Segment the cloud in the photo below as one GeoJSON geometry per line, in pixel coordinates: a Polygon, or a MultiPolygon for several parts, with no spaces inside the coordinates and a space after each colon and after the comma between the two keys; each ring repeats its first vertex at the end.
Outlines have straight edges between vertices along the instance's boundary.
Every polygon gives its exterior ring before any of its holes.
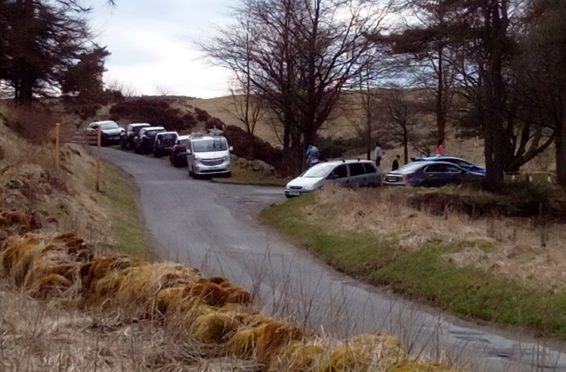
{"type": "Polygon", "coordinates": [[[164,89],[172,94],[187,95],[207,98],[227,94],[230,74],[227,70],[209,64],[196,45],[196,41],[203,41],[212,36],[216,29],[215,24],[220,24],[230,21],[226,15],[229,9],[227,0],[189,1],[176,0],[164,1],[155,6],[156,2],[147,0],[121,0],[116,8],[98,7],[92,21],[99,43],[107,46],[112,55],[107,59],[105,81],[119,81],[140,94],[155,94],[164,89]]]}

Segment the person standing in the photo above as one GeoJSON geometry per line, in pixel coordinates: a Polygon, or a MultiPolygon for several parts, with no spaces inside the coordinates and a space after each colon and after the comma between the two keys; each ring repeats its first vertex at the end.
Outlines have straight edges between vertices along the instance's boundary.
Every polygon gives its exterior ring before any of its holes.
{"type": "Polygon", "coordinates": [[[440,140],[437,145],[435,152],[435,155],[438,156],[445,156],[445,149],[443,141],[444,140],[440,140]]]}
{"type": "Polygon", "coordinates": [[[398,169],[399,169],[399,165],[400,155],[396,155],[396,157],[393,161],[392,166],[392,171],[394,171],[398,169]]]}
{"type": "Polygon", "coordinates": [[[376,142],[374,152],[375,158],[375,162],[378,169],[380,168],[382,156],[383,152],[379,142],[376,142]]]}
{"type": "Polygon", "coordinates": [[[319,151],[317,147],[312,144],[308,146],[306,155],[307,157],[307,162],[309,167],[310,167],[318,163],[319,151]]]}

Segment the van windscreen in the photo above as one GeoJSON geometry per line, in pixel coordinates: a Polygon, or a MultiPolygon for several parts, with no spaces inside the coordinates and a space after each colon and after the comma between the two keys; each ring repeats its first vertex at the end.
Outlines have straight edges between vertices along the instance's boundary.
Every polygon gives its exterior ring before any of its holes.
{"type": "Polygon", "coordinates": [[[225,138],[215,138],[211,139],[194,140],[192,143],[193,151],[196,152],[207,152],[222,151],[226,151],[228,147],[225,138]]]}

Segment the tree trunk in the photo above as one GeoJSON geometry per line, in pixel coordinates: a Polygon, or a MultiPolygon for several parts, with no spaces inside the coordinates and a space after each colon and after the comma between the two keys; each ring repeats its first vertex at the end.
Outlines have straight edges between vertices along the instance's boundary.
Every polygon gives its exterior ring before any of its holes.
{"type": "Polygon", "coordinates": [[[444,72],[444,68],[443,47],[439,45],[438,52],[438,76],[437,95],[436,110],[438,138],[436,139],[440,142],[444,142],[445,138],[446,124],[446,110],[444,102],[446,92],[445,91],[444,72]]]}
{"type": "Polygon", "coordinates": [[[556,135],[555,143],[556,165],[557,181],[560,186],[566,187],[566,126],[563,122],[558,129],[556,135]]]}

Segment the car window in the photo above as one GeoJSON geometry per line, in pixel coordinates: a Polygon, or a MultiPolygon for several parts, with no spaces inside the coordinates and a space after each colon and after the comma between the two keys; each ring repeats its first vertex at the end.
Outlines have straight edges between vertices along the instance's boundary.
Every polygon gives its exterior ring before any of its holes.
{"type": "Polygon", "coordinates": [[[433,165],[429,165],[425,170],[426,173],[446,173],[447,171],[447,165],[443,164],[431,164],[433,165]]]}
{"type": "Polygon", "coordinates": [[[322,178],[328,176],[332,170],[333,170],[335,165],[334,165],[330,163],[320,163],[313,166],[304,172],[300,177],[313,178],[322,178]]]}
{"type": "Polygon", "coordinates": [[[365,174],[365,171],[362,163],[350,163],[348,165],[350,169],[350,176],[357,176],[365,174]]]}
{"type": "Polygon", "coordinates": [[[338,166],[332,171],[332,175],[336,176],[334,177],[337,178],[344,178],[348,176],[348,169],[346,164],[343,164],[338,166]]]}
{"type": "Polygon", "coordinates": [[[450,165],[446,165],[446,168],[447,172],[452,173],[461,173],[462,171],[462,169],[456,166],[450,165]]]}
{"type": "Polygon", "coordinates": [[[366,173],[377,173],[377,169],[370,163],[366,163],[368,162],[364,163],[363,164],[365,172],[366,173]]]}

